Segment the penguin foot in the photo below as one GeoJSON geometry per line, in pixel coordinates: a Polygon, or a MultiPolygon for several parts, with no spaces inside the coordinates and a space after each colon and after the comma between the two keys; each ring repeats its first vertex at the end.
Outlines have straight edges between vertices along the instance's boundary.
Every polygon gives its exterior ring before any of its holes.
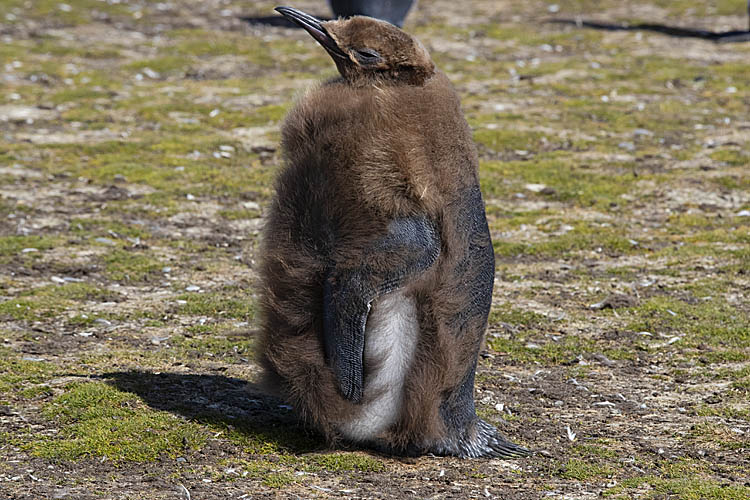
{"type": "Polygon", "coordinates": [[[520,458],[528,456],[533,452],[523,447],[515,444],[507,440],[499,433],[495,427],[480,419],[476,419],[472,430],[468,430],[461,436],[454,440],[444,442],[439,454],[444,455],[452,455],[464,458],[477,458],[481,457],[500,458],[520,458]]]}

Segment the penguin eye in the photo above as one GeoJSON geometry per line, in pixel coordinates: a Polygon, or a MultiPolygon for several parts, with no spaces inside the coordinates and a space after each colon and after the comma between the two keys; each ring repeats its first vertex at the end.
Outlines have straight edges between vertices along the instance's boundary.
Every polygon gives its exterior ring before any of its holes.
{"type": "Polygon", "coordinates": [[[359,61],[364,64],[372,64],[378,62],[381,58],[378,52],[373,49],[365,48],[361,49],[355,49],[355,55],[359,61]]]}

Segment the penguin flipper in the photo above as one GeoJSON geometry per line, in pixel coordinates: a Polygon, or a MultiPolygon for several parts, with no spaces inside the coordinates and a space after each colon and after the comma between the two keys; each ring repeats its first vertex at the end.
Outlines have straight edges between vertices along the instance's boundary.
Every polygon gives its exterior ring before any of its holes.
{"type": "Polygon", "coordinates": [[[361,402],[363,395],[365,329],[371,302],[379,296],[400,288],[407,280],[429,269],[436,261],[440,252],[440,239],[434,224],[424,216],[393,219],[387,227],[387,232],[376,239],[356,258],[358,265],[354,267],[333,268],[329,271],[324,288],[324,342],[327,362],[334,371],[342,396],[355,403],[361,402]]]}

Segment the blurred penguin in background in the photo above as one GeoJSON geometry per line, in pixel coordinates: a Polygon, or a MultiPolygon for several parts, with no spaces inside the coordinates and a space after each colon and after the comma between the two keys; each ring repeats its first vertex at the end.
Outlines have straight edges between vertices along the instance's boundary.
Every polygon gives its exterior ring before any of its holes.
{"type": "Polygon", "coordinates": [[[341,17],[349,17],[357,15],[367,16],[383,20],[402,28],[405,19],[415,0],[329,0],[329,3],[335,15],[341,17]]]}

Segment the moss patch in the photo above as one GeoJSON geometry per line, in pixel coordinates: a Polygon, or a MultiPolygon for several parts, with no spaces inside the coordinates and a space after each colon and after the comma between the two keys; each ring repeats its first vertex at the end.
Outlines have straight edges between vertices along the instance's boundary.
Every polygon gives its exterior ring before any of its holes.
{"type": "Polygon", "coordinates": [[[41,457],[59,460],[73,460],[85,457],[105,457],[116,462],[138,461],[153,461],[162,456],[176,458],[179,454],[200,448],[206,439],[204,432],[195,424],[180,419],[171,414],[148,409],[136,395],[118,391],[105,383],[79,383],[67,387],[65,393],[53,399],[44,409],[44,415],[62,427],[57,437],[43,438],[27,445],[34,454],[41,457]]]}

